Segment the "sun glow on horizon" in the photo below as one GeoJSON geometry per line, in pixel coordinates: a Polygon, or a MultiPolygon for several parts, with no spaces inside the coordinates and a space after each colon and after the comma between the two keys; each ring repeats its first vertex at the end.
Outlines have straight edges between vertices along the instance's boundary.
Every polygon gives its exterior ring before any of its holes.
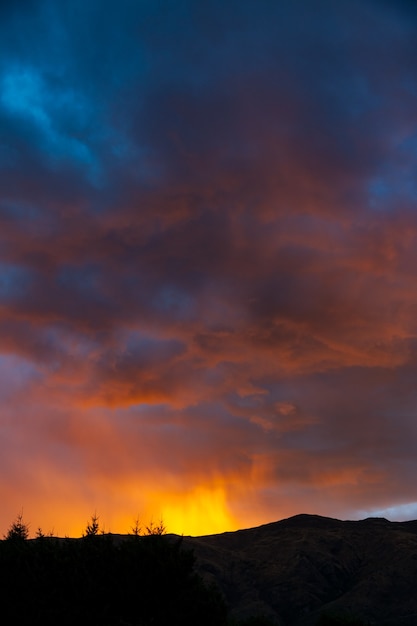
{"type": "MultiPolygon", "coordinates": [[[[166,532],[181,535],[200,536],[238,530],[239,521],[230,510],[227,498],[227,491],[222,484],[198,484],[185,491],[171,490],[166,488],[156,491],[152,491],[144,486],[133,489],[120,487],[119,493],[109,491],[105,500],[93,497],[91,504],[77,498],[70,503],[63,504],[56,510],[49,506],[39,506],[33,499],[23,511],[23,521],[29,525],[30,536],[35,536],[39,528],[46,534],[57,536],[79,537],[83,535],[92,516],[97,515],[101,532],[127,534],[132,532],[137,520],[142,533],[146,534],[148,528],[157,526],[162,522],[166,532]]],[[[15,519],[6,519],[4,534],[15,519]]]]}
{"type": "Polygon", "coordinates": [[[168,503],[162,507],[162,518],[169,532],[198,536],[219,533],[238,529],[238,522],[230,512],[227,504],[225,490],[220,486],[212,487],[198,486],[186,495],[170,496],[168,503]]]}

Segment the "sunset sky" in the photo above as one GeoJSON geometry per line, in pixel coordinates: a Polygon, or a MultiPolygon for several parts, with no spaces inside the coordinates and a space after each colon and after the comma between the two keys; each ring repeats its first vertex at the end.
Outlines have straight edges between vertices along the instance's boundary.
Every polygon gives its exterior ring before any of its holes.
{"type": "Polygon", "coordinates": [[[300,513],[315,513],[348,520],[380,514],[393,520],[417,518],[417,6],[415,1],[357,0],[1,0],[0,17],[0,537],[21,510],[33,534],[38,526],[61,535],[79,535],[95,510],[106,530],[127,533],[137,515],[144,524],[163,518],[169,532],[205,534],[255,526],[300,513]]]}

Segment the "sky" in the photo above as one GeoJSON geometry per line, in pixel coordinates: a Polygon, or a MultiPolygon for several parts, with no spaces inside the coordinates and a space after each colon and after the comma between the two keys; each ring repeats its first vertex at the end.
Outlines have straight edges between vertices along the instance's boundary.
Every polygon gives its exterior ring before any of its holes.
{"type": "Polygon", "coordinates": [[[352,520],[376,515],[395,520],[417,518],[417,11],[414,2],[381,0],[63,0],[3,0],[0,4],[0,463],[1,535],[21,511],[33,534],[38,526],[60,535],[78,536],[94,512],[107,532],[128,532],[137,517],[144,526],[162,518],[169,532],[199,535],[251,527],[305,512],[352,520]]]}

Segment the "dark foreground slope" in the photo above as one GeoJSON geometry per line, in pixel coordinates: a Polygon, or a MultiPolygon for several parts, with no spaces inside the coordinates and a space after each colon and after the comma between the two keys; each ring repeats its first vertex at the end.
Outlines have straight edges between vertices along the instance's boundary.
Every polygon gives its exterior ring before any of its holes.
{"type": "Polygon", "coordinates": [[[370,625],[387,626],[417,626],[417,522],[394,523],[380,518],[372,518],[361,521],[342,521],[316,516],[300,515],[289,519],[252,529],[198,538],[186,538],[185,543],[194,549],[200,571],[206,579],[217,582],[236,616],[243,617],[260,613],[272,617],[282,626],[309,626],[316,623],[321,612],[356,615],[370,625]]]}
{"type": "Polygon", "coordinates": [[[156,535],[141,537],[135,536],[119,538],[108,535],[88,536],[81,539],[58,539],[46,537],[28,541],[18,534],[11,539],[0,541],[0,624],[22,626],[177,626],[227,626],[227,613],[223,599],[215,590],[208,588],[194,570],[194,558],[190,551],[183,548],[181,539],[156,535]]]}
{"type": "Polygon", "coordinates": [[[260,621],[245,622],[246,617],[264,615],[276,626],[364,626],[417,626],[417,522],[393,523],[383,519],[370,519],[356,522],[342,521],[315,516],[302,515],[252,529],[197,538],[158,534],[147,536],[97,535],[76,539],[38,538],[30,541],[20,533],[0,542],[0,588],[1,624],[62,626],[198,626],[260,626],[260,621]],[[219,587],[235,620],[230,620],[224,600],[214,588],[207,584],[213,582],[219,587]],[[355,616],[356,621],[349,621],[347,616],[355,616]]]}

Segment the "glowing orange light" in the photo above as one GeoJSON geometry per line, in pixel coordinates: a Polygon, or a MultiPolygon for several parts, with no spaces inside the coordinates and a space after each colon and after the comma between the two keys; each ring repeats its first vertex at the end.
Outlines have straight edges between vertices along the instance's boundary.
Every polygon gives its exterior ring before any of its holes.
{"type": "Polygon", "coordinates": [[[164,505],[162,510],[163,518],[168,529],[172,532],[179,534],[202,535],[219,533],[237,528],[237,523],[228,509],[225,491],[221,486],[213,487],[198,486],[188,494],[184,495],[171,496],[164,505]]]}

